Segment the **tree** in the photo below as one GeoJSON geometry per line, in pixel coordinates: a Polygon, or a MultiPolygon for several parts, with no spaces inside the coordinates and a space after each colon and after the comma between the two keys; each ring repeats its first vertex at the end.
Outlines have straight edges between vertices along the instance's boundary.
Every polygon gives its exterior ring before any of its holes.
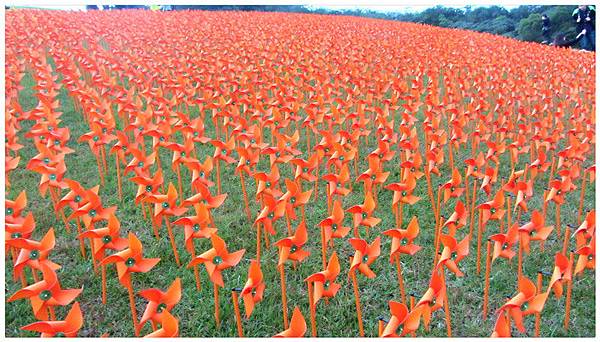
{"type": "Polygon", "coordinates": [[[531,41],[540,42],[543,40],[542,31],[542,24],[541,15],[538,13],[532,13],[526,18],[522,19],[519,23],[518,34],[519,32],[519,38],[526,41],[531,41]]]}

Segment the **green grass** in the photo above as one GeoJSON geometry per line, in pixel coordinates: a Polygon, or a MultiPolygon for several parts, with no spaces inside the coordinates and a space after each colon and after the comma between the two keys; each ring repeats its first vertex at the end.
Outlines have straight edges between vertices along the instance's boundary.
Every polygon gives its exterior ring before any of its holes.
{"type": "MultiPolygon", "coordinates": [[[[98,336],[106,333],[113,337],[133,335],[126,289],[119,284],[113,266],[108,271],[108,303],[102,306],[100,274],[94,274],[91,260],[81,258],[75,232],[67,233],[61,221],[56,219],[49,197],[41,198],[37,188],[40,176],[24,168],[25,163],[37,153],[31,141],[23,137],[33,122],[24,122],[18,137],[25,148],[20,151],[21,164],[10,176],[12,186],[5,196],[12,199],[22,190],[27,191],[28,205],[26,211],[32,211],[37,223],[32,239],[40,239],[50,227],[56,227],[57,243],[49,258],[62,266],[58,276],[64,288],[84,288],[79,298],[85,321],[79,336],[98,336]]],[[[180,319],[180,336],[237,336],[230,292],[222,289],[220,299],[222,325],[217,329],[213,316],[213,299],[212,288],[205,270],[201,267],[202,290],[197,293],[192,270],[185,268],[191,256],[183,249],[183,229],[174,228],[183,266],[178,268],[175,264],[164,225],[158,242],[153,236],[151,226],[133,202],[136,186],[125,178],[123,182],[124,200],[118,201],[114,160],[112,156],[108,160],[109,174],[99,192],[105,207],[116,205],[123,237],[130,231],[135,232],[143,243],[145,257],[161,257],[160,263],[148,273],[133,275],[133,286],[137,291],[154,286],[165,290],[177,276],[182,279],[183,291],[181,302],[174,308],[173,314],[180,319]]],[[[481,319],[484,274],[476,275],[476,239],[471,240],[470,255],[459,264],[466,276],[460,279],[448,272],[447,280],[453,332],[454,336],[489,336],[493,329],[496,311],[516,290],[517,259],[511,262],[501,259],[494,264],[491,274],[489,314],[486,320],[481,319]]],[[[226,289],[244,286],[250,261],[256,255],[255,232],[243,212],[244,205],[239,180],[231,166],[221,167],[223,190],[228,196],[224,204],[214,212],[215,223],[230,250],[247,249],[239,266],[224,272],[226,289]]],[[[566,299],[550,297],[542,314],[542,336],[595,336],[595,274],[587,270],[584,276],[576,278],[573,284],[571,326],[567,332],[562,327],[566,299]]],[[[407,256],[402,258],[406,291],[420,297],[428,287],[433,251],[433,218],[424,178],[418,182],[415,194],[422,199],[415,206],[404,206],[404,225],[414,216],[418,216],[421,232],[415,243],[425,247],[413,257],[407,256]]],[[[351,282],[347,274],[352,247],[347,241],[336,241],[335,249],[340,257],[342,271],[338,279],[342,286],[337,296],[326,304],[322,301],[316,306],[318,336],[358,336],[358,330],[351,282]]],[[[389,317],[388,300],[400,300],[395,268],[388,260],[390,239],[382,235],[382,254],[372,266],[377,276],[374,280],[358,276],[366,336],[377,336],[377,316],[389,317]]],[[[321,270],[319,221],[327,217],[324,186],[321,182],[318,199],[307,206],[306,213],[309,240],[306,248],[312,254],[294,270],[288,264],[286,269],[289,315],[294,306],[299,306],[309,325],[309,312],[305,277],[321,270]]],[[[261,266],[267,286],[263,301],[257,305],[251,318],[243,322],[245,337],[271,336],[283,329],[282,320],[279,275],[276,268],[278,253],[274,246],[263,252],[261,266]]],[[[86,189],[100,183],[95,159],[86,143],[78,143],[77,139],[89,130],[64,88],[60,92],[62,126],[70,127],[71,139],[67,145],[76,151],[66,157],[67,171],[65,177],[78,180],[86,189]]],[[[524,256],[524,275],[535,281],[538,270],[552,271],[555,253],[561,249],[562,237],[552,233],[542,254],[536,244],[531,254],[524,256]]],[[[29,302],[25,300],[6,303],[5,312],[6,336],[36,336],[18,328],[34,321],[29,302]]],[[[394,227],[394,217],[390,207],[392,192],[380,191],[375,216],[383,220],[366,238],[369,243],[383,231],[394,227]]],[[[579,199],[579,190],[568,194],[561,214],[563,224],[575,224],[579,199]]],[[[433,314],[430,332],[420,328],[416,336],[447,336],[443,311],[433,314]]],[[[37,105],[33,92],[33,78],[27,74],[22,83],[24,87],[19,99],[25,111],[37,105]]],[[[543,187],[549,175],[540,175],[529,205],[530,209],[541,208],[543,187]]],[[[354,192],[343,200],[343,208],[362,203],[364,196],[361,183],[354,183],[354,192]]],[[[172,155],[163,149],[160,155],[166,182],[177,182],[176,176],[167,164],[172,155]]],[[[8,262],[5,271],[6,297],[18,290],[20,283],[12,281],[12,268],[8,262]]],[[[387,182],[399,182],[398,155],[385,168],[391,172],[387,182]]],[[[591,183],[587,188],[585,200],[587,210],[594,207],[595,189],[591,183]]],[[[434,188],[451,177],[447,164],[441,167],[442,177],[433,176],[434,188]]],[[[276,222],[278,234],[270,238],[271,243],[286,236],[285,219],[276,222]]],[[[197,154],[201,161],[213,152],[212,146],[196,144],[197,154]]],[[[455,156],[455,164],[463,170],[463,162],[470,154],[470,150],[460,149],[455,156]]],[[[189,188],[190,173],[182,168],[185,197],[192,195],[189,188]]],[[[375,139],[370,137],[367,148],[361,146],[362,156],[377,147],[375,139]]],[[[210,240],[196,242],[197,252],[210,249],[210,240]]],[[[507,154],[499,175],[507,177],[510,165],[507,154]]],[[[455,203],[452,199],[443,209],[442,214],[450,215],[455,203]]],[[[554,207],[551,203],[548,208],[548,224],[554,223],[554,207]]],[[[256,191],[255,181],[246,178],[249,195],[256,191]]],[[[140,316],[145,307],[144,299],[137,297],[137,309],[140,316]]],[[[526,319],[527,331],[533,335],[533,315],[526,319]]],[[[283,178],[292,176],[290,168],[284,165],[280,170],[283,178]]],[[[498,231],[497,223],[491,223],[485,234],[492,234],[498,231]]],[[[268,171],[268,158],[263,158],[258,170],[268,171]]],[[[207,123],[207,136],[215,133],[210,119],[207,123]]],[[[63,318],[68,308],[58,308],[57,316],[63,318]]],[[[460,240],[468,231],[468,226],[457,233],[460,240]]],[[[358,170],[367,170],[366,161],[362,159],[358,170]]],[[[478,204],[486,200],[481,191],[478,196],[478,204]]],[[[306,158],[305,140],[299,144],[306,158]]],[[[259,209],[258,204],[252,203],[253,214],[259,209]]],[[[351,216],[346,214],[346,224],[351,226],[351,216]]],[[[149,323],[141,333],[150,333],[149,323]]],[[[422,139],[422,127],[416,123],[422,139]]],[[[351,167],[352,179],[356,178],[351,167]]]]}

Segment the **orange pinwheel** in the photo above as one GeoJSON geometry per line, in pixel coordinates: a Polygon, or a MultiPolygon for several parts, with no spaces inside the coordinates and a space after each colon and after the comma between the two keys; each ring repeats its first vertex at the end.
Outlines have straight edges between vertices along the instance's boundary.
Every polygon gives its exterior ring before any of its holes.
{"type": "Polygon", "coordinates": [[[328,243],[331,239],[340,238],[344,238],[352,228],[343,226],[344,216],[344,211],[342,207],[341,201],[335,200],[333,203],[332,215],[321,221],[319,224],[324,230],[325,243],[328,243]]]}
{"type": "Polygon", "coordinates": [[[560,298],[563,293],[563,286],[566,282],[571,280],[572,276],[572,266],[569,262],[569,259],[564,255],[560,253],[555,253],[555,263],[552,275],[548,285],[548,292],[553,291],[556,298],[560,298]]]}
{"type": "Polygon", "coordinates": [[[83,289],[62,289],[55,272],[50,266],[42,263],[41,268],[43,280],[23,288],[14,293],[7,301],[10,302],[20,299],[26,298],[30,299],[35,318],[41,320],[47,320],[49,309],[53,316],[54,306],[65,306],[69,304],[80,294],[83,289]]]}
{"type": "Polygon", "coordinates": [[[311,173],[318,167],[319,157],[318,152],[310,156],[307,160],[296,158],[289,161],[293,164],[296,165],[296,169],[294,177],[294,180],[298,181],[298,179],[302,179],[309,182],[313,182],[317,180],[317,176],[311,173]]]}
{"type": "Polygon", "coordinates": [[[378,224],[382,220],[372,216],[375,208],[375,203],[372,196],[371,192],[365,192],[365,199],[363,205],[356,205],[346,210],[353,214],[354,224],[354,233],[355,237],[358,237],[358,227],[361,225],[371,228],[378,224]]]}
{"type": "Polygon", "coordinates": [[[273,223],[280,218],[284,216],[286,208],[286,201],[278,201],[270,195],[264,195],[263,198],[264,205],[254,223],[257,224],[262,224],[264,228],[269,234],[273,235],[276,233],[273,227],[273,223]]]}
{"type": "Polygon", "coordinates": [[[314,290],[313,297],[313,306],[323,297],[328,298],[333,298],[341,287],[341,285],[335,282],[336,279],[340,272],[340,267],[336,251],[333,252],[330,258],[326,270],[313,274],[304,280],[314,283],[313,290],[314,290]]]}
{"type": "Polygon", "coordinates": [[[323,176],[322,179],[328,182],[328,194],[331,198],[335,195],[344,196],[348,195],[350,193],[350,189],[344,187],[349,179],[349,171],[347,165],[344,165],[339,172],[339,174],[328,174],[323,176]]]}
{"type": "Polygon", "coordinates": [[[589,244],[580,248],[576,252],[578,258],[575,267],[574,274],[576,275],[588,269],[595,270],[595,239],[596,241],[595,234],[591,239],[589,244]]]}
{"type": "Polygon", "coordinates": [[[392,183],[385,186],[385,188],[394,192],[392,202],[392,206],[395,206],[399,203],[409,204],[412,205],[419,201],[419,197],[413,195],[414,190],[416,186],[415,178],[412,173],[408,173],[404,181],[399,183],[392,183]]]}
{"type": "Polygon", "coordinates": [[[293,338],[304,337],[307,329],[306,322],[303,316],[298,307],[295,307],[291,319],[289,328],[273,336],[274,337],[284,337],[293,338]]]}
{"type": "Polygon", "coordinates": [[[20,328],[23,330],[40,332],[42,338],[55,337],[76,337],[79,330],[83,324],[83,316],[78,302],[75,302],[72,306],[64,321],[41,321],[29,324],[20,328]]]}
{"type": "Polygon", "coordinates": [[[188,266],[189,267],[202,263],[204,264],[211,280],[216,286],[224,287],[224,284],[222,276],[222,271],[226,269],[237,265],[245,252],[245,249],[230,253],[228,251],[225,242],[216,233],[211,235],[211,242],[213,247],[204,253],[192,259],[188,266]]]}
{"type": "Polygon", "coordinates": [[[14,240],[19,239],[29,239],[32,233],[35,228],[36,224],[32,213],[30,211],[24,219],[20,220],[11,219],[10,221],[5,223],[5,252],[7,249],[7,247],[12,247],[14,244],[14,240]]]}
{"type": "Polygon", "coordinates": [[[14,200],[6,199],[5,202],[5,222],[15,222],[21,218],[21,214],[22,210],[26,207],[27,203],[27,196],[25,191],[23,190],[17,196],[14,200]]]}
{"type": "Polygon", "coordinates": [[[448,233],[450,236],[454,236],[457,230],[462,227],[465,226],[468,214],[465,206],[462,201],[458,200],[456,204],[454,212],[450,216],[446,221],[442,227],[448,227],[448,233]]]}
{"type": "Polygon", "coordinates": [[[173,222],[174,225],[180,225],[184,227],[185,238],[184,238],[186,249],[192,253],[194,248],[193,239],[210,238],[213,234],[217,232],[217,228],[209,227],[210,221],[208,207],[203,203],[194,204],[195,214],[194,216],[182,217],[173,222]]]}
{"type": "Polygon", "coordinates": [[[133,157],[131,161],[127,165],[124,171],[124,175],[132,171],[137,175],[144,175],[148,173],[150,167],[155,163],[156,157],[156,151],[146,156],[143,152],[136,148],[131,148],[130,151],[133,157]]]}
{"type": "Polygon", "coordinates": [[[91,229],[80,234],[80,237],[92,239],[92,249],[96,260],[102,260],[105,256],[105,252],[107,249],[120,251],[128,246],[128,240],[124,238],[120,237],[120,222],[114,214],[110,214],[108,220],[108,226],[104,228],[91,229]]]}
{"type": "Polygon", "coordinates": [[[192,173],[192,182],[193,188],[197,190],[200,185],[203,185],[207,187],[211,187],[215,184],[209,180],[210,173],[212,172],[213,166],[213,157],[207,156],[204,162],[200,163],[199,161],[195,161],[187,164],[190,169],[192,173]]]}
{"type": "Polygon", "coordinates": [[[176,278],[167,290],[164,292],[159,289],[153,288],[140,291],[139,295],[149,301],[148,303],[137,328],[139,332],[146,322],[150,321],[156,324],[162,324],[164,316],[167,312],[171,312],[172,308],[181,300],[181,282],[180,278],[176,278]]]}
{"type": "Polygon", "coordinates": [[[469,235],[467,235],[459,244],[453,236],[447,235],[441,235],[440,240],[444,247],[442,253],[438,262],[438,266],[445,266],[449,270],[453,272],[457,277],[461,277],[465,275],[458,267],[458,263],[465,257],[469,254],[469,235]]]}
{"type": "Polygon", "coordinates": [[[444,302],[446,295],[446,288],[441,275],[437,270],[434,270],[429,285],[429,287],[425,293],[417,303],[415,307],[417,308],[421,307],[421,317],[423,318],[424,324],[428,328],[430,323],[432,313],[438,310],[444,306],[444,302]]]}
{"type": "Polygon", "coordinates": [[[368,159],[369,169],[357,177],[357,181],[364,182],[364,187],[366,192],[372,191],[373,185],[381,184],[385,182],[389,175],[389,172],[383,172],[382,163],[378,156],[369,156],[368,159]]]}
{"type": "Polygon", "coordinates": [[[155,338],[178,337],[179,331],[179,325],[178,320],[174,317],[172,315],[169,311],[164,311],[161,316],[161,322],[160,320],[161,327],[153,332],[143,337],[151,338],[155,338]]]}
{"type": "Polygon", "coordinates": [[[517,253],[512,249],[515,244],[519,242],[519,226],[517,222],[504,234],[495,234],[488,237],[494,242],[492,258],[492,262],[499,257],[508,259],[512,259],[517,253]]]}
{"type": "Polygon", "coordinates": [[[277,166],[271,168],[271,173],[257,172],[253,176],[257,182],[257,188],[256,197],[258,198],[262,195],[269,195],[273,197],[277,197],[281,196],[282,192],[278,188],[278,184],[280,177],[279,170],[277,166]]]}
{"type": "Polygon", "coordinates": [[[452,179],[444,184],[442,186],[444,197],[444,204],[451,198],[456,198],[461,196],[465,189],[460,187],[462,184],[462,178],[459,171],[457,169],[453,169],[452,174],[452,179]]]}
{"type": "Polygon", "coordinates": [[[114,214],[116,210],[116,206],[105,208],[102,205],[100,196],[94,192],[95,188],[90,190],[86,191],[86,196],[87,202],[72,213],[68,218],[70,220],[74,218],[82,217],[86,228],[90,228],[93,224],[102,220],[109,220],[110,215],[114,214]]]}
{"type": "Polygon", "coordinates": [[[278,265],[281,266],[288,260],[296,261],[300,262],[310,255],[310,253],[302,248],[308,239],[306,225],[304,221],[301,221],[296,230],[294,235],[277,241],[274,245],[278,247],[280,251],[278,265]]]}
{"type": "Polygon", "coordinates": [[[507,311],[518,330],[522,333],[526,332],[523,322],[524,315],[525,316],[540,312],[544,307],[548,294],[545,292],[538,294],[534,283],[526,277],[519,278],[518,292],[517,295],[513,297],[498,310],[501,311],[507,311]],[[525,311],[523,309],[526,304],[525,311]]]}
{"type": "Polygon", "coordinates": [[[384,231],[383,234],[392,237],[391,247],[390,254],[390,262],[396,256],[403,254],[413,255],[417,252],[422,249],[422,247],[414,244],[414,239],[418,236],[419,232],[419,226],[418,221],[416,216],[414,216],[409,223],[406,229],[397,228],[384,231]]]}
{"type": "Polygon", "coordinates": [[[535,209],[531,215],[531,221],[519,227],[519,239],[522,245],[524,250],[529,254],[530,250],[530,241],[540,241],[541,244],[546,240],[554,228],[553,226],[545,226],[544,219],[543,215],[535,209]]]}
{"type": "Polygon", "coordinates": [[[143,246],[137,237],[131,232],[129,232],[128,239],[128,247],[124,250],[112,255],[108,256],[101,261],[101,265],[105,265],[115,263],[117,270],[119,281],[126,288],[131,288],[131,274],[139,272],[145,273],[151,270],[160,260],[160,258],[143,258],[143,246]]]}
{"type": "Polygon", "coordinates": [[[260,268],[260,263],[256,260],[251,260],[251,263],[249,269],[247,282],[241,292],[242,298],[244,302],[246,318],[250,317],[256,304],[262,301],[264,292],[266,286],[263,280],[263,274],[260,268]]]}
{"type": "Polygon", "coordinates": [[[286,178],[285,181],[287,191],[281,196],[280,201],[285,201],[286,205],[286,214],[290,219],[295,220],[296,218],[295,208],[306,205],[312,193],[313,189],[303,192],[301,188],[297,183],[286,178]]]}
{"type": "Polygon", "coordinates": [[[351,238],[349,241],[355,250],[355,253],[351,262],[350,272],[359,271],[368,278],[375,278],[375,273],[371,270],[370,266],[380,254],[380,237],[378,237],[369,245],[364,239],[351,238]]]}
{"type": "Polygon", "coordinates": [[[481,209],[482,217],[482,225],[485,226],[489,219],[500,221],[504,215],[506,211],[504,208],[505,199],[503,190],[499,190],[492,201],[485,202],[477,206],[478,209],[481,209]]]}
{"type": "Polygon", "coordinates": [[[137,192],[135,198],[135,203],[138,204],[145,201],[150,201],[152,197],[157,195],[159,189],[164,183],[162,171],[160,168],[154,175],[155,176],[149,177],[144,175],[140,175],[130,178],[130,180],[138,185],[137,192]]]}
{"type": "Polygon", "coordinates": [[[36,270],[41,270],[43,265],[49,266],[52,270],[56,270],[61,267],[48,259],[49,254],[55,246],[55,238],[54,229],[51,227],[40,241],[29,240],[22,238],[13,239],[10,243],[11,246],[20,249],[19,253],[14,263],[14,279],[18,279],[26,266],[36,270]]]}
{"type": "Polygon", "coordinates": [[[409,311],[405,304],[394,301],[388,301],[391,317],[385,327],[380,337],[402,337],[416,331],[420,323],[420,316],[423,305],[416,308],[410,312],[409,311]],[[402,330],[401,334],[397,334],[398,328],[402,325],[402,330]]]}

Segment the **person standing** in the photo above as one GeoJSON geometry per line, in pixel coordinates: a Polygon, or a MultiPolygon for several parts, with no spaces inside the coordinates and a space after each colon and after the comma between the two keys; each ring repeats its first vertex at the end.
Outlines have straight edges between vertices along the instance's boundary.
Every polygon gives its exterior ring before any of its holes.
{"type": "Polygon", "coordinates": [[[548,43],[551,41],[550,32],[550,21],[549,17],[545,14],[542,14],[542,34],[545,42],[548,43]]]}
{"type": "Polygon", "coordinates": [[[590,51],[595,51],[595,7],[586,5],[579,5],[574,11],[572,15],[573,19],[575,20],[578,34],[584,32],[581,41],[581,45],[583,49],[590,51]]]}

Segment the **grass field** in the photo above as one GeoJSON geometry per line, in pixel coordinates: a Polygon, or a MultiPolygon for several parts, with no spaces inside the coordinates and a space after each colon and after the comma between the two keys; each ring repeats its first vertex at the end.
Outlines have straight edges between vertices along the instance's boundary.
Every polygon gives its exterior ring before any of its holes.
{"type": "MultiPolygon", "coordinates": [[[[50,226],[56,229],[57,243],[49,258],[62,266],[57,274],[64,288],[84,288],[78,300],[84,315],[84,325],[78,336],[89,337],[105,334],[116,337],[133,335],[126,289],[119,284],[114,267],[108,267],[108,304],[102,306],[100,275],[94,273],[91,259],[82,259],[74,229],[68,235],[61,220],[56,218],[49,197],[42,198],[37,188],[39,176],[23,167],[37,152],[31,140],[23,137],[34,122],[26,121],[18,135],[23,147],[20,167],[10,174],[11,186],[6,192],[6,198],[14,199],[21,190],[27,191],[28,204],[25,212],[32,210],[37,226],[32,238],[40,239],[50,226]]],[[[183,292],[181,301],[171,312],[180,319],[180,336],[236,336],[233,308],[228,291],[221,291],[221,326],[217,329],[213,316],[213,299],[212,288],[205,270],[201,267],[202,291],[195,291],[193,271],[185,267],[191,256],[183,249],[183,230],[173,226],[183,266],[176,267],[164,224],[159,241],[154,238],[150,222],[143,219],[140,207],[133,204],[137,185],[123,178],[123,201],[118,198],[113,155],[107,160],[110,171],[99,193],[105,207],[116,205],[123,237],[129,231],[135,232],[143,244],[145,257],[161,257],[160,263],[149,273],[133,275],[133,286],[137,291],[152,287],[166,289],[176,277],[182,278],[183,292]]],[[[489,314],[484,321],[481,314],[484,273],[476,274],[475,256],[476,239],[471,239],[470,255],[459,264],[466,277],[458,278],[448,272],[447,281],[453,332],[454,336],[489,336],[493,330],[497,310],[516,289],[517,262],[499,259],[494,263],[491,274],[489,314]]],[[[219,234],[227,243],[231,252],[245,247],[246,252],[239,266],[224,272],[225,288],[242,287],[246,280],[249,262],[256,255],[255,230],[244,214],[244,204],[238,176],[228,167],[221,167],[223,191],[228,195],[224,204],[213,213],[219,234]]],[[[542,314],[541,336],[595,336],[595,275],[587,270],[584,276],[573,281],[571,328],[566,332],[562,326],[565,310],[565,298],[556,299],[550,295],[542,314]]],[[[414,293],[417,301],[427,288],[431,269],[435,220],[428,199],[425,179],[417,183],[415,195],[422,198],[416,205],[403,207],[405,225],[414,215],[418,218],[421,231],[415,242],[424,248],[414,256],[403,256],[404,279],[407,293],[414,293]]],[[[366,336],[377,336],[377,317],[389,317],[388,300],[401,300],[394,265],[389,263],[390,238],[382,235],[382,254],[371,267],[378,276],[371,280],[359,275],[359,282],[366,336]]],[[[345,241],[338,241],[335,248],[340,258],[342,272],[338,279],[342,286],[340,292],[326,304],[320,301],[317,308],[317,327],[319,336],[358,336],[352,283],[347,275],[353,247],[345,241]]],[[[309,238],[306,249],[312,254],[294,270],[287,264],[288,307],[300,306],[308,325],[309,309],[305,277],[321,270],[319,222],[328,216],[324,193],[325,183],[321,181],[317,200],[313,197],[305,209],[309,238]]],[[[64,87],[59,95],[62,126],[70,129],[71,137],[68,146],[76,151],[66,156],[67,172],[65,177],[77,180],[87,189],[100,183],[95,159],[86,143],[76,142],[89,129],[64,87]]],[[[245,336],[250,337],[270,336],[283,330],[279,278],[276,267],[279,252],[272,246],[262,254],[262,268],[267,286],[263,301],[257,305],[251,318],[243,322],[245,336]]],[[[538,271],[553,272],[554,254],[562,248],[562,237],[552,232],[541,254],[536,243],[531,254],[524,257],[524,275],[534,280],[538,271]]],[[[5,336],[36,336],[18,328],[33,322],[29,301],[22,300],[5,304],[5,336]]],[[[393,192],[381,190],[378,196],[379,205],[373,215],[383,220],[364,238],[369,242],[385,230],[394,228],[394,215],[390,208],[393,192]]],[[[23,78],[19,101],[25,112],[37,106],[33,78],[28,74],[23,78]]],[[[568,193],[561,214],[563,225],[576,223],[579,200],[579,190],[568,193]]],[[[416,336],[446,336],[444,312],[434,312],[430,332],[420,328],[416,336]]],[[[344,209],[363,202],[364,196],[362,183],[352,183],[353,192],[342,200],[344,209]]],[[[163,148],[159,154],[166,182],[177,184],[177,177],[169,165],[171,153],[163,148]]],[[[534,197],[528,203],[530,208],[542,208],[543,184],[547,184],[549,175],[544,173],[535,184],[534,197]]],[[[5,269],[5,297],[20,289],[20,283],[12,280],[12,269],[8,260],[5,269]]],[[[358,170],[368,169],[364,152],[377,148],[376,136],[371,136],[363,147],[358,170]]],[[[385,169],[391,172],[387,183],[400,181],[397,154],[385,169]]],[[[469,149],[455,151],[454,163],[463,172],[464,160],[472,156],[469,149]]],[[[434,188],[450,179],[451,171],[446,163],[440,167],[442,177],[433,177],[434,188]]],[[[215,150],[210,144],[196,144],[197,157],[201,161],[215,150]]],[[[595,187],[590,183],[585,194],[585,209],[594,209],[595,187]]],[[[277,221],[277,235],[270,238],[271,243],[286,236],[285,219],[277,221]]],[[[187,170],[182,169],[184,198],[193,195],[188,185],[191,177],[187,170]]],[[[503,154],[499,176],[508,177],[511,169],[507,154],[503,154]]],[[[201,252],[211,248],[209,239],[196,242],[196,251],[201,252]]],[[[294,177],[290,168],[284,166],[280,168],[282,179],[294,177]]],[[[442,215],[449,216],[454,208],[454,199],[443,208],[442,215]]],[[[258,171],[269,171],[268,158],[261,158],[258,171]]],[[[554,223],[554,204],[549,204],[547,224],[554,223]]],[[[206,136],[215,136],[212,121],[206,120],[206,136]]],[[[489,223],[486,232],[487,236],[498,231],[497,223],[489,223]]],[[[256,191],[254,180],[246,178],[249,195],[256,191]]],[[[138,313],[144,311],[145,303],[139,296],[136,301],[138,313]]],[[[533,315],[526,319],[527,331],[533,331],[533,315]]],[[[302,158],[307,158],[308,152],[301,137],[302,158]]],[[[480,191],[477,203],[487,201],[484,192],[480,191]]],[[[251,209],[254,214],[261,208],[251,200],[251,209]]],[[[58,308],[57,316],[63,317],[68,309],[58,308]]],[[[270,130],[264,130],[265,140],[270,141],[270,130]]],[[[417,122],[418,135],[423,136],[421,123],[417,122]]],[[[424,119],[422,111],[415,114],[418,120],[424,119]]],[[[525,160],[520,160],[517,169],[525,167],[525,160]]],[[[195,108],[188,114],[195,118],[198,114],[195,108]]],[[[175,140],[182,144],[183,138],[177,133],[175,140]]],[[[152,332],[148,324],[141,334],[152,332]]],[[[351,225],[350,215],[346,213],[346,224],[351,225]]],[[[521,222],[527,222],[528,214],[523,214],[521,222]]],[[[589,159],[583,166],[588,167],[594,163],[589,159]]],[[[351,168],[353,182],[357,177],[351,168]]],[[[495,184],[491,194],[501,185],[495,184]]],[[[321,167],[321,175],[328,173],[321,167]]],[[[123,125],[117,120],[117,129],[123,125]]]]}

